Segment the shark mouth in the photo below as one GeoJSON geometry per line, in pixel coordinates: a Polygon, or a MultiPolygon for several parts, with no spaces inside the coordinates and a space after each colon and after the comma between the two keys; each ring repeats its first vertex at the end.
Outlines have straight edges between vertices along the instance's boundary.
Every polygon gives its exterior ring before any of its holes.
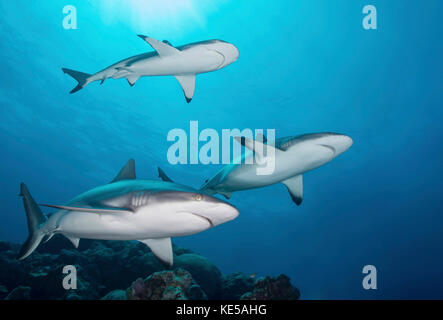
{"type": "Polygon", "coordinates": [[[214,227],[214,225],[210,219],[201,215],[195,213],[191,213],[191,214],[196,216],[207,221],[209,223],[210,227],[214,227]]]}
{"type": "Polygon", "coordinates": [[[336,153],[336,149],[333,147],[329,145],[321,144],[318,145],[328,149],[332,151],[335,156],[336,153]]]}
{"type": "Polygon", "coordinates": [[[217,66],[217,69],[220,69],[225,63],[226,59],[224,55],[220,52],[216,50],[212,49],[208,49],[208,50],[216,53],[220,55],[223,59],[222,63],[217,66]]]}

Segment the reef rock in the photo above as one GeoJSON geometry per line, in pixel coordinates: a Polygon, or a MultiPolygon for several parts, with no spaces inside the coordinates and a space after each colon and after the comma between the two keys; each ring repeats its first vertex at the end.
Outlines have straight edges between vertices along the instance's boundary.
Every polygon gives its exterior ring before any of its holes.
{"type": "Polygon", "coordinates": [[[29,300],[30,298],[30,296],[31,288],[26,286],[18,286],[10,292],[4,300],[29,300]]]}
{"type": "Polygon", "coordinates": [[[8,291],[6,287],[2,285],[0,285],[0,299],[3,299],[8,295],[8,291]]]}
{"type": "Polygon", "coordinates": [[[32,255],[21,261],[15,260],[21,245],[0,241],[0,299],[66,299],[70,300],[87,299],[125,299],[128,293],[131,299],[240,299],[292,299],[299,296],[298,290],[290,285],[289,278],[283,276],[257,281],[240,273],[223,276],[218,268],[206,258],[173,244],[174,260],[173,270],[159,262],[146,245],[133,241],[97,241],[81,239],[78,251],[68,240],[59,235],[47,243],[41,245],[32,255]],[[65,276],[62,269],[68,264],[76,267],[77,289],[64,290],[62,283],[65,276]]]}
{"type": "Polygon", "coordinates": [[[299,290],[291,285],[290,280],[287,276],[282,274],[276,278],[273,278],[268,276],[264,278],[258,279],[254,285],[253,290],[241,296],[240,300],[295,300],[300,298],[300,294],[299,290]]]}
{"type": "Polygon", "coordinates": [[[249,276],[246,276],[244,273],[238,272],[225,276],[224,275],[223,280],[221,294],[221,299],[230,300],[237,300],[244,294],[252,290],[254,285],[254,279],[249,276]]]}
{"type": "Polygon", "coordinates": [[[222,275],[220,271],[214,264],[204,257],[199,255],[190,253],[186,253],[179,256],[175,258],[174,263],[174,267],[178,268],[182,268],[190,272],[193,278],[200,286],[209,298],[214,298],[218,295],[221,288],[222,279],[222,275]]]}
{"type": "Polygon", "coordinates": [[[101,300],[127,300],[127,298],[126,291],[122,290],[113,290],[104,296],[101,300]]]}
{"type": "Polygon", "coordinates": [[[187,300],[196,296],[204,297],[205,295],[196,283],[194,283],[190,273],[183,269],[179,268],[173,271],[166,271],[156,272],[149,276],[144,280],[140,278],[133,282],[130,288],[125,292],[129,300],[187,300]]]}

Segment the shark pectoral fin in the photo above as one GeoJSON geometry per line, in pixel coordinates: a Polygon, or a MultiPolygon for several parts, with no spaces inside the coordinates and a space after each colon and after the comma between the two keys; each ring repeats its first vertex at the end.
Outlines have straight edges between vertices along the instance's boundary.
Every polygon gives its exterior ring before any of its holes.
{"type": "Polygon", "coordinates": [[[302,204],[303,196],[303,179],[301,174],[288,179],[281,182],[287,187],[287,188],[293,201],[298,205],[302,204]]]}
{"type": "Polygon", "coordinates": [[[110,183],[111,183],[123,180],[131,180],[136,179],[135,168],[135,161],[132,159],[130,159],[120,171],[117,175],[110,183]]]}
{"type": "Polygon", "coordinates": [[[173,252],[172,247],[171,238],[159,238],[155,239],[150,239],[138,240],[141,242],[147,245],[155,256],[161,261],[169,266],[173,266],[173,252]]]}
{"type": "Polygon", "coordinates": [[[78,248],[80,240],[80,238],[72,237],[65,235],[64,235],[67,239],[71,241],[71,243],[75,246],[73,247],[78,248]]]}
{"type": "Polygon", "coordinates": [[[177,54],[181,51],[174,47],[169,44],[144,35],[137,35],[151,45],[154,50],[156,50],[160,57],[161,56],[167,56],[177,54]]]}
{"type": "Polygon", "coordinates": [[[224,196],[225,198],[229,200],[231,198],[232,194],[232,192],[224,192],[218,191],[216,192],[224,196]]]}
{"type": "Polygon", "coordinates": [[[162,181],[169,182],[173,182],[173,180],[169,178],[163,170],[159,167],[158,166],[158,170],[159,178],[163,179],[162,180],[162,181]]]}
{"type": "Polygon", "coordinates": [[[126,78],[131,87],[133,86],[140,77],[140,76],[135,74],[131,74],[127,76],[126,77],[126,78]]]}
{"type": "Polygon", "coordinates": [[[192,100],[195,89],[195,82],[196,76],[194,75],[175,75],[176,80],[177,79],[181,86],[183,90],[187,103],[188,103],[192,100]]]}
{"type": "Polygon", "coordinates": [[[82,212],[86,212],[98,214],[117,214],[119,215],[127,213],[131,213],[133,212],[127,210],[111,209],[90,208],[78,207],[69,206],[57,205],[44,204],[40,204],[38,205],[48,207],[55,208],[61,210],[71,211],[82,212]]]}

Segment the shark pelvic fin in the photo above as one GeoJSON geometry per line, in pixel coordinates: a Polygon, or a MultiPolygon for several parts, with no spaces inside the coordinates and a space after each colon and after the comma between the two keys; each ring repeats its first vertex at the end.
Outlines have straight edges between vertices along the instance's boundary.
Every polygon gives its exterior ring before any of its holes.
{"type": "Polygon", "coordinates": [[[169,178],[163,170],[159,167],[158,168],[158,177],[162,179],[162,181],[169,182],[173,182],[173,180],[169,178]]]}
{"type": "Polygon", "coordinates": [[[169,44],[144,35],[137,35],[141,38],[147,42],[159,55],[160,56],[167,56],[174,55],[180,53],[180,52],[181,51],[174,47],[169,44]]]}
{"type": "Polygon", "coordinates": [[[193,96],[195,89],[195,81],[196,77],[193,73],[192,75],[175,75],[176,80],[177,79],[181,86],[183,90],[187,103],[190,103],[193,97],[193,96]]]}
{"type": "Polygon", "coordinates": [[[126,77],[126,78],[130,86],[132,87],[140,77],[139,75],[131,74],[127,76],[126,77]]]}
{"type": "Polygon", "coordinates": [[[67,239],[71,241],[71,243],[75,246],[73,247],[78,248],[80,240],[80,238],[72,237],[65,235],[64,235],[67,239]]]}
{"type": "Polygon", "coordinates": [[[289,192],[292,199],[296,204],[298,206],[302,203],[303,197],[303,179],[301,174],[288,179],[283,181],[282,183],[286,186],[289,192]]]}
{"type": "Polygon", "coordinates": [[[151,250],[154,255],[161,261],[169,266],[173,266],[173,254],[172,247],[171,238],[158,238],[156,239],[150,239],[138,240],[141,242],[147,245],[151,250]]]}
{"type": "Polygon", "coordinates": [[[136,179],[135,168],[135,161],[134,159],[130,159],[120,171],[117,175],[110,183],[117,182],[123,180],[131,180],[136,179]]]}

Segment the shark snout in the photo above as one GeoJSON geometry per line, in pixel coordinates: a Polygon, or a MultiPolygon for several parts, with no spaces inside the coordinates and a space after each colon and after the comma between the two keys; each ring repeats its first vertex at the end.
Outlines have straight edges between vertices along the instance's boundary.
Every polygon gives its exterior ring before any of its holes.
{"type": "Polygon", "coordinates": [[[350,137],[346,135],[341,135],[340,138],[340,140],[338,148],[337,148],[339,153],[342,153],[348,150],[353,144],[353,139],[350,137]]]}
{"type": "Polygon", "coordinates": [[[221,201],[209,207],[204,209],[204,211],[197,213],[200,216],[206,218],[210,222],[211,226],[216,226],[225,223],[234,219],[239,215],[238,209],[226,202],[219,200],[221,201]]]}
{"type": "Polygon", "coordinates": [[[231,44],[232,48],[232,50],[233,62],[237,60],[239,57],[239,51],[235,46],[231,44]]]}
{"type": "Polygon", "coordinates": [[[221,44],[217,51],[223,55],[224,59],[223,67],[233,63],[234,62],[239,58],[239,51],[233,44],[229,43],[225,43],[221,44]]]}
{"type": "Polygon", "coordinates": [[[334,155],[337,156],[346,151],[351,147],[353,143],[353,139],[350,137],[346,135],[340,134],[336,134],[329,137],[328,136],[328,140],[327,144],[333,151],[334,149],[334,155]]]}

